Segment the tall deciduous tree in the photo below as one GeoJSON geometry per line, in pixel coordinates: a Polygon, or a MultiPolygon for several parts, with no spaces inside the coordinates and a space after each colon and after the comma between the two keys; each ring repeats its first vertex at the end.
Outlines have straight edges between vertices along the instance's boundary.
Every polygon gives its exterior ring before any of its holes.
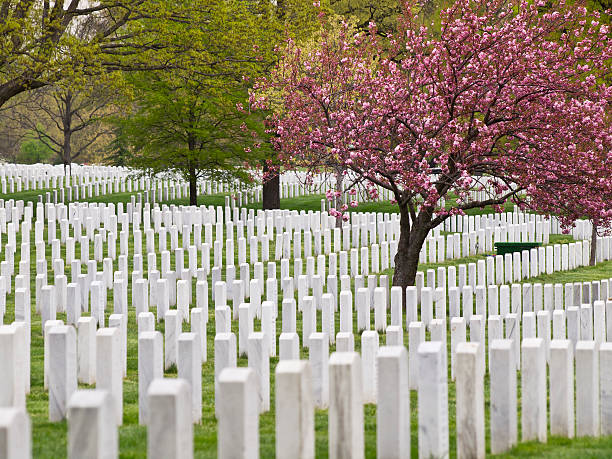
{"type": "Polygon", "coordinates": [[[253,77],[260,74],[272,65],[273,50],[283,32],[283,21],[278,20],[274,5],[266,0],[199,0],[185,4],[184,20],[172,23],[173,36],[166,30],[163,41],[185,46],[184,57],[177,68],[132,76],[135,87],[135,113],[120,121],[123,140],[120,145],[132,146],[132,155],[128,163],[150,174],[178,173],[190,183],[190,202],[195,205],[197,198],[197,181],[202,178],[221,180],[237,178],[243,180],[251,179],[244,164],[260,162],[267,150],[257,139],[258,120],[244,108],[248,101],[248,90],[253,77]]]}
{"type": "Polygon", "coordinates": [[[150,39],[152,29],[143,24],[126,31],[126,26],[141,22],[143,18],[154,17],[159,20],[171,18],[174,14],[172,2],[165,2],[161,0],[102,0],[94,2],[85,2],[78,0],[60,1],[38,0],[1,0],[0,5],[0,107],[13,97],[30,89],[38,88],[67,79],[77,80],[103,74],[117,70],[151,68],[163,68],[173,65],[175,59],[168,59],[169,53],[165,53],[165,59],[158,59],[153,56],[165,48],[164,44],[150,39]]]}
{"type": "MultiPolygon", "coordinates": [[[[32,91],[12,100],[18,100],[11,110],[6,110],[6,118],[12,118],[23,129],[35,135],[55,157],[55,162],[64,165],[65,173],[70,173],[72,164],[76,159],[91,158],[94,151],[102,152],[105,146],[104,142],[110,140],[110,131],[103,121],[117,110],[117,106],[112,104],[117,100],[115,93],[117,87],[110,88],[100,84],[76,89],[55,85],[32,91]]],[[[12,101],[4,107],[11,107],[12,101]]]]}
{"type": "MultiPolygon", "coordinates": [[[[281,86],[284,96],[284,113],[274,119],[277,141],[289,164],[294,156],[322,157],[334,154],[365,182],[392,191],[400,210],[400,236],[395,263],[394,284],[404,286],[414,284],[420,250],[429,231],[454,214],[489,205],[500,206],[510,199],[520,203],[543,183],[551,190],[563,182],[564,170],[578,164],[588,152],[566,148],[575,135],[575,125],[567,123],[568,116],[582,118],[581,130],[609,147],[612,133],[600,108],[612,99],[612,90],[604,83],[612,53],[612,44],[608,28],[597,20],[598,15],[578,5],[561,2],[546,3],[546,11],[539,11],[545,1],[503,0],[459,0],[441,13],[440,30],[435,32],[421,26],[415,3],[407,1],[389,57],[381,57],[375,29],[369,35],[346,36],[342,52],[330,53],[325,45],[301,58],[301,48],[289,42],[282,74],[261,82],[261,86],[281,86]],[[453,196],[451,208],[440,207],[440,199],[453,196]]],[[[612,178],[609,160],[604,181],[612,178]]],[[[264,97],[253,102],[265,108],[264,97]]]]}

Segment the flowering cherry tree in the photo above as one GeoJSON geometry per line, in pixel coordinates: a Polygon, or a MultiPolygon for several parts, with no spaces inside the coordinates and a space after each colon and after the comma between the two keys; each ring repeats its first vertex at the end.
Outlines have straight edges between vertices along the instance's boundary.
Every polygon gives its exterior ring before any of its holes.
{"type": "MultiPolygon", "coordinates": [[[[606,106],[612,98],[612,89],[605,83],[612,56],[612,44],[607,26],[600,23],[598,15],[574,4],[568,7],[563,1],[485,0],[459,0],[441,12],[441,28],[437,32],[422,26],[413,1],[405,2],[397,36],[391,39],[390,48],[382,52],[373,23],[369,34],[345,34],[334,38],[335,47],[327,46],[325,33],[318,48],[306,52],[289,41],[279,64],[270,77],[257,83],[259,88],[273,87],[282,92],[283,112],[271,120],[277,143],[287,166],[309,164],[313,172],[332,156],[366,184],[390,190],[399,207],[401,231],[395,263],[394,284],[404,286],[414,284],[419,253],[428,233],[451,215],[486,206],[500,207],[508,200],[545,209],[555,200],[557,191],[580,194],[587,204],[601,199],[591,193],[582,194],[591,182],[575,175],[573,184],[568,178],[572,172],[589,168],[599,159],[603,182],[611,182],[611,161],[606,161],[612,139],[612,130],[606,120],[606,106]],[[588,143],[575,144],[581,139],[590,139],[588,143]]],[[[254,96],[251,101],[255,107],[266,107],[266,97],[254,96]]],[[[566,214],[569,221],[576,215],[566,214]]]]}
{"type": "Polygon", "coordinates": [[[612,181],[610,177],[612,166],[612,143],[609,137],[593,135],[593,128],[590,124],[591,119],[607,122],[608,126],[604,124],[599,127],[603,132],[609,132],[609,126],[612,121],[612,104],[609,96],[607,101],[603,97],[597,102],[587,101],[587,105],[578,110],[566,113],[565,118],[566,126],[570,124],[574,137],[563,146],[566,156],[576,156],[575,161],[558,164],[553,177],[546,171],[544,179],[536,189],[531,190],[529,205],[542,213],[554,214],[559,217],[563,226],[568,230],[576,219],[583,218],[589,219],[592,225],[590,265],[595,265],[597,236],[612,232],[612,181]],[[545,181],[549,177],[553,178],[549,182],[545,181]]]}

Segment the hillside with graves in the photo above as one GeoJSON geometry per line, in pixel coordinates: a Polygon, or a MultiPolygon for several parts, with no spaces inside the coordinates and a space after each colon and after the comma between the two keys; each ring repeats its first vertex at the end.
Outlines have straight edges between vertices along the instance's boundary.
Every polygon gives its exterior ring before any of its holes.
{"type": "Polygon", "coordinates": [[[100,458],[117,457],[184,458],[193,457],[482,457],[486,455],[577,454],[583,447],[605,457],[612,449],[612,344],[612,237],[598,238],[595,266],[589,266],[591,223],[581,219],[564,235],[556,217],[518,211],[453,216],[428,236],[420,255],[415,285],[404,289],[391,283],[399,233],[399,213],[383,212],[385,197],[361,203],[339,227],[324,192],[333,186],[323,175],[306,187],[295,173],[281,176],[282,210],[260,210],[261,188],[201,182],[201,205],[186,205],[187,184],[179,181],[136,179],[120,167],[76,166],[68,179],[60,166],[6,166],[2,166],[0,326],[0,457],[40,457],[100,458]]]}
{"type": "Polygon", "coordinates": [[[612,458],[612,12],[610,0],[156,0],[0,0],[0,459],[251,459],[612,458]]]}

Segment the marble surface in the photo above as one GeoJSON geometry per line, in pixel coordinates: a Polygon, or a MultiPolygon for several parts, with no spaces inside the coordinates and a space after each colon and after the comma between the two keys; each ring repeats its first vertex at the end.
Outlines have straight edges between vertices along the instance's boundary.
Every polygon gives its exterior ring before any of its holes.
{"type": "Polygon", "coordinates": [[[165,336],[164,359],[164,367],[167,371],[172,365],[177,365],[177,356],[178,352],[177,347],[177,341],[180,334],[182,325],[179,314],[177,310],[170,310],[166,312],[165,321],[165,336]]]}
{"type": "Polygon", "coordinates": [[[364,425],[361,360],[358,354],[353,352],[336,352],[331,355],[329,363],[330,390],[329,395],[330,399],[328,427],[329,431],[329,458],[334,459],[364,459],[364,425]]]}
{"type": "Polygon", "coordinates": [[[200,354],[202,363],[207,362],[207,333],[206,324],[204,320],[204,314],[202,309],[198,307],[191,309],[191,332],[196,334],[198,338],[198,342],[200,347],[200,354]]]}
{"type": "Polygon", "coordinates": [[[379,347],[379,336],[377,331],[363,331],[361,338],[362,378],[362,386],[364,401],[364,403],[376,403],[377,383],[376,361],[376,357],[379,347]]]}
{"type": "Polygon", "coordinates": [[[219,400],[218,381],[220,375],[223,369],[228,368],[236,367],[237,361],[237,353],[236,336],[232,333],[224,333],[220,334],[217,334],[214,339],[214,356],[215,378],[215,411],[218,416],[218,404],[219,400]]]}
{"type": "Polygon", "coordinates": [[[139,413],[139,424],[146,425],[148,413],[147,394],[148,388],[152,381],[163,376],[163,338],[161,332],[155,331],[142,331],[138,337],[138,391],[139,413]]]}
{"type": "Polygon", "coordinates": [[[348,291],[341,291],[339,299],[340,308],[340,332],[352,332],[353,311],[353,307],[352,292],[348,291]]]}
{"type": "Polygon", "coordinates": [[[379,349],[377,356],[377,377],[378,381],[377,394],[377,452],[379,457],[390,458],[405,458],[410,456],[410,391],[408,383],[408,354],[404,346],[384,346],[379,349]]]}
{"type": "Polygon", "coordinates": [[[574,368],[573,347],[570,341],[565,339],[553,339],[550,345],[550,361],[549,365],[550,379],[549,395],[550,399],[550,425],[551,435],[557,435],[569,438],[574,438],[574,368]]]}
{"type": "Polygon", "coordinates": [[[202,368],[201,345],[199,341],[199,337],[193,333],[181,333],[178,339],[178,361],[177,366],[178,374],[178,378],[184,379],[190,385],[192,419],[194,423],[200,423],[202,416],[202,368]]]}
{"type": "Polygon", "coordinates": [[[222,459],[231,459],[235,458],[250,459],[259,459],[259,414],[260,403],[257,391],[253,389],[258,385],[257,378],[253,368],[225,368],[218,377],[219,394],[217,400],[217,458],[222,459]]]}
{"type": "Polygon", "coordinates": [[[71,396],[77,390],[77,363],[76,334],[75,329],[71,326],[62,325],[53,327],[49,332],[47,338],[49,342],[49,418],[50,422],[58,422],[64,419],[66,415],[68,402],[71,396]]]}
{"type": "Polygon", "coordinates": [[[599,368],[600,412],[600,423],[601,435],[612,435],[612,343],[608,342],[600,343],[599,350],[599,368]]]}
{"type": "Polygon", "coordinates": [[[260,412],[265,412],[270,410],[270,376],[269,355],[266,337],[262,332],[254,332],[249,335],[248,342],[248,365],[255,373],[257,384],[257,390],[260,412]]]}
{"type": "Polygon", "coordinates": [[[547,415],[546,366],[543,340],[539,338],[528,338],[523,340],[521,347],[522,352],[521,367],[521,411],[522,441],[536,440],[542,442],[546,442],[547,438],[547,415]]]}
{"type": "Polygon", "coordinates": [[[2,325],[0,328],[0,371],[3,376],[0,379],[0,409],[5,408],[10,408],[25,409],[25,386],[23,370],[19,362],[23,359],[19,354],[21,348],[17,330],[13,327],[9,325],[2,325]]]}
{"type": "Polygon", "coordinates": [[[592,341],[579,341],[576,345],[575,354],[576,376],[576,436],[599,436],[600,432],[600,427],[599,404],[600,399],[599,378],[599,365],[598,346],[596,342],[592,341]]]}
{"type": "Polygon", "coordinates": [[[250,334],[253,330],[253,320],[250,309],[250,303],[242,303],[239,307],[238,323],[239,327],[238,340],[238,350],[239,356],[246,356],[248,352],[248,338],[250,334]]]}
{"type": "Polygon", "coordinates": [[[351,332],[339,332],[336,337],[336,352],[354,352],[354,334],[351,332]]]}
{"type": "Polygon", "coordinates": [[[78,390],[71,396],[68,406],[68,458],[113,459],[118,458],[118,432],[114,421],[112,396],[106,391],[100,390],[78,390]]]}
{"type": "Polygon", "coordinates": [[[311,368],[313,399],[315,407],[319,409],[326,409],[328,405],[329,374],[328,370],[329,350],[329,341],[325,333],[311,333],[310,338],[309,363],[311,368]]]}
{"type": "Polygon", "coordinates": [[[299,337],[297,333],[291,332],[282,332],[279,338],[279,360],[299,360],[300,355],[299,350],[299,337]]]}
{"type": "Polygon", "coordinates": [[[418,348],[418,428],[419,458],[445,458],[449,456],[448,425],[448,399],[447,370],[443,360],[442,342],[422,342],[418,348]]]}
{"type": "Polygon", "coordinates": [[[96,359],[96,388],[108,391],[112,398],[113,402],[114,414],[117,425],[121,425],[123,417],[123,394],[122,367],[120,351],[121,347],[119,330],[116,328],[103,328],[97,330],[96,339],[96,350],[98,355],[106,357],[96,359]]]}
{"type": "Polygon", "coordinates": [[[86,384],[94,384],[96,371],[96,320],[92,317],[81,317],[77,324],[77,374],[78,382],[86,384]]]}
{"type": "Polygon", "coordinates": [[[489,371],[490,381],[490,420],[491,452],[495,454],[504,452],[516,445],[518,432],[517,425],[517,387],[516,368],[514,356],[514,342],[508,339],[491,341],[490,348],[491,359],[489,371]]]}
{"type": "Polygon", "coordinates": [[[0,457],[10,459],[30,459],[32,456],[32,451],[31,424],[26,411],[21,408],[12,408],[0,407],[0,457]]]}
{"type": "Polygon", "coordinates": [[[148,391],[148,398],[149,414],[147,426],[147,459],[193,459],[193,430],[190,391],[188,383],[182,379],[155,379],[150,385],[148,391]]]}
{"type": "Polygon", "coordinates": [[[485,458],[485,432],[483,370],[479,355],[484,354],[484,343],[468,342],[457,345],[457,354],[456,395],[456,422],[457,458],[485,458]]]}

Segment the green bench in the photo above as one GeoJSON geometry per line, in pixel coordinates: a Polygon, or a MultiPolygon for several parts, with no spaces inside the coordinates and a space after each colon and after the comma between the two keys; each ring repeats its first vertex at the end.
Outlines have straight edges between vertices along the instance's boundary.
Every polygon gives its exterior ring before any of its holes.
{"type": "Polygon", "coordinates": [[[509,253],[517,252],[521,252],[524,250],[529,250],[533,248],[540,247],[543,243],[535,242],[498,242],[494,244],[497,255],[503,255],[509,253]]]}

